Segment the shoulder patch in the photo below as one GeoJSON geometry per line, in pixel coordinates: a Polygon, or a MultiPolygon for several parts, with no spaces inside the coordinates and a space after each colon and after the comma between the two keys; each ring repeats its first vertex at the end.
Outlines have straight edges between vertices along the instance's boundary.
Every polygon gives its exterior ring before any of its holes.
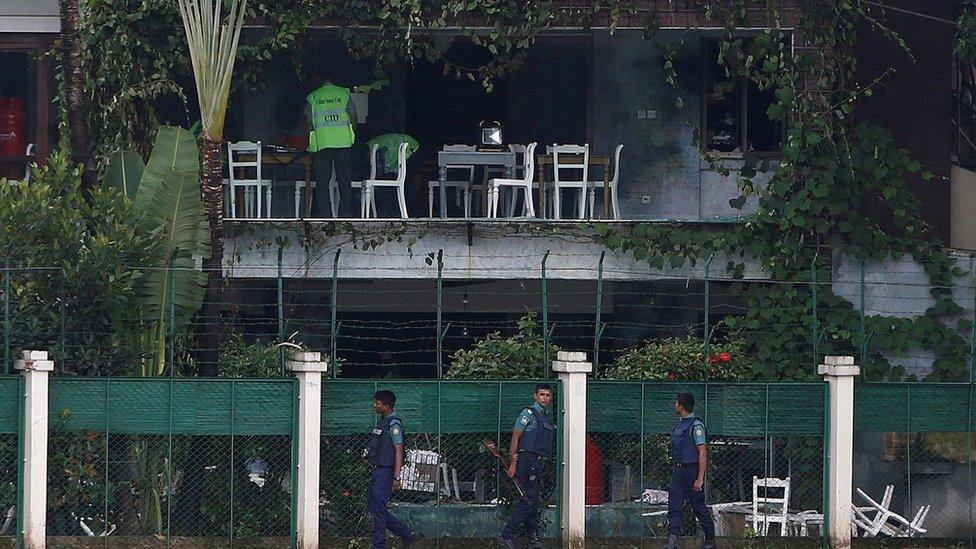
{"type": "Polygon", "coordinates": [[[532,408],[526,408],[525,410],[529,415],[534,414],[534,412],[532,408]]]}
{"type": "Polygon", "coordinates": [[[523,425],[527,425],[528,423],[528,419],[530,419],[526,416],[522,416],[520,419],[520,421],[523,425]]]}
{"type": "Polygon", "coordinates": [[[400,433],[400,428],[399,424],[393,424],[391,427],[390,431],[392,435],[399,435],[400,433]]]}

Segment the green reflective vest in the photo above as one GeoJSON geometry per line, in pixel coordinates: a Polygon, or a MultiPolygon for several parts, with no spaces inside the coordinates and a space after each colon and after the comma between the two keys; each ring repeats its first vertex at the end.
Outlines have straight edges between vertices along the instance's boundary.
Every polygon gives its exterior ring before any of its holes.
{"type": "Polygon", "coordinates": [[[309,152],[316,152],[323,149],[332,148],[346,148],[351,147],[355,140],[355,135],[347,108],[351,100],[350,89],[331,84],[325,84],[307,96],[307,100],[311,107],[312,130],[309,136],[309,152]]]}

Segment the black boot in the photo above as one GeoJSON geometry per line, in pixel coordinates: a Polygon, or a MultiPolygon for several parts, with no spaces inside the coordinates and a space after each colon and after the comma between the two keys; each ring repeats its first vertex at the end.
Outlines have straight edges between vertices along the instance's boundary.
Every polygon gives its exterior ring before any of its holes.
{"type": "Polygon", "coordinates": [[[529,535],[528,549],[545,549],[546,546],[542,543],[537,533],[535,531],[529,535]]]}

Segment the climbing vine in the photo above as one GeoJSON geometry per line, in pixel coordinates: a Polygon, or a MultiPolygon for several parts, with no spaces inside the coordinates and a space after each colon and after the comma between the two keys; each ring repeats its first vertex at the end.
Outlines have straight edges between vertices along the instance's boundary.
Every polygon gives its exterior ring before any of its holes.
{"type": "MultiPolygon", "coordinates": [[[[920,347],[936,354],[929,380],[962,379],[968,368],[968,346],[959,333],[971,327],[965,319],[952,324],[961,311],[948,290],[954,277],[962,274],[939,244],[926,236],[918,201],[906,186],[906,175],[921,172],[922,166],[897,147],[887,130],[867,123],[851,124],[856,101],[871,94],[876,81],[865,85],[856,82],[854,48],[858,26],[871,25],[908,51],[903,40],[884,26],[883,15],[869,10],[868,3],[801,1],[798,31],[803,40],[802,49],[790,49],[791,36],[779,28],[779,15],[773,10],[768,15],[770,29],[755,34],[748,49],[737,30],[746,19],[746,0],[724,0],[708,4],[705,17],[726,22],[718,59],[728,72],[752,80],[763,90],[773,90],[776,98],[766,115],[787,125],[780,163],[767,186],[755,184],[756,160],[747,157],[738,178],[742,195],[729,202],[740,209],[749,195],[758,195],[758,209],[740,224],[704,231],[686,226],[638,226],[625,233],[606,226],[595,226],[597,239],[610,248],[628,252],[656,267],[702,261],[721,251],[730,258],[725,270],[734,277],[741,277],[746,257],[757,259],[771,283],[735,283],[733,291],[742,295],[747,306],[744,316],[728,319],[729,328],[745,338],[767,378],[810,378],[813,374],[812,361],[825,354],[849,354],[863,357],[865,374],[870,378],[901,377],[905,372],[892,366],[888,358],[920,347]],[[829,286],[831,261],[843,258],[865,261],[899,257],[908,253],[925,266],[936,303],[915,320],[868,315],[862,328],[859,313],[850,302],[834,294],[829,286]],[[811,281],[819,281],[815,299],[811,281]]],[[[676,75],[668,79],[675,86],[676,75]]]]}
{"type": "MultiPolygon", "coordinates": [[[[799,21],[787,32],[775,3],[752,0],[717,0],[699,4],[704,20],[724,23],[718,60],[728,70],[776,94],[767,116],[786,125],[782,156],[769,183],[760,185],[754,178],[765,166],[747,154],[738,175],[741,193],[730,205],[741,208],[753,195],[759,207],[740,224],[707,226],[672,224],[637,225],[626,231],[607,225],[593,226],[596,240],[658,268],[700,262],[720,254],[727,274],[741,278],[747,258],[757,259],[771,283],[739,283],[747,313],[727,323],[742,336],[768,378],[810,378],[815,354],[864,354],[869,378],[896,377],[903,373],[891,365],[891,355],[922,347],[936,354],[931,379],[959,379],[966,370],[969,351],[960,334],[970,328],[968,320],[955,322],[961,310],[948,289],[959,271],[919,219],[919,204],[905,184],[906,175],[923,171],[882,127],[851,122],[858,100],[871,94],[876,82],[860,83],[854,78],[857,29],[868,24],[907,50],[903,40],[885,28],[883,11],[862,0],[798,0],[799,21]],[[858,262],[910,255],[925,266],[936,302],[924,315],[911,319],[870,316],[862,322],[853,304],[832,292],[829,283],[832,264],[841,255],[858,262]],[[766,25],[745,24],[756,6],[764,10],[766,25]],[[771,27],[750,36],[748,48],[739,28],[771,27]],[[819,280],[815,315],[810,281],[819,280]],[[791,47],[793,39],[802,40],[803,49],[791,47]]],[[[377,81],[382,81],[386,67],[422,59],[442,62],[446,73],[491,87],[494,80],[519,68],[540,32],[554,26],[586,28],[606,16],[612,29],[623,12],[635,14],[634,3],[626,0],[595,0],[580,8],[562,8],[557,0],[339,0],[332,2],[278,0],[249,3],[250,17],[263,25],[256,38],[240,49],[236,90],[259,88],[263,69],[270,63],[287,64],[299,75],[307,61],[307,30],[320,23],[333,27],[355,57],[373,60],[377,81]],[[462,66],[438,46],[438,34],[449,28],[490,52],[490,59],[480,66],[462,66]]],[[[146,147],[164,112],[183,119],[166,121],[190,126],[194,118],[185,100],[189,66],[174,0],[88,0],[83,18],[87,88],[92,90],[89,117],[98,155],[123,145],[146,147]]],[[[656,39],[659,22],[652,13],[646,21],[645,36],[661,49],[667,83],[681,89],[675,64],[679,44],[665,45],[656,39]]],[[[338,231],[357,232],[350,224],[333,224],[318,236],[304,229],[297,239],[314,248],[338,231]]],[[[403,231],[395,228],[377,235],[353,235],[351,242],[369,246],[403,240],[403,231]]],[[[729,172],[719,160],[705,157],[718,171],[729,172]]],[[[959,43],[961,52],[974,51],[973,40],[959,43]]]]}

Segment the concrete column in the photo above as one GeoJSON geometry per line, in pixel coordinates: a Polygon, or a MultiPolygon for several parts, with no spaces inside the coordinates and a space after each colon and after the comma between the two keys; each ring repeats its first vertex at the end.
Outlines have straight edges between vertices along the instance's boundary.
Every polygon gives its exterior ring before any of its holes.
{"type": "Polygon", "coordinates": [[[328,362],[321,359],[321,354],[317,352],[294,352],[286,363],[286,367],[298,377],[298,434],[299,438],[298,445],[297,476],[293,485],[297,493],[297,549],[317,549],[319,538],[319,502],[320,446],[322,393],[321,389],[322,373],[327,372],[328,362]]]}
{"type": "Polygon", "coordinates": [[[585,519],[586,423],[586,404],[587,376],[592,370],[592,363],[588,362],[584,352],[568,352],[560,351],[552,366],[562,384],[558,397],[565,412],[558,425],[562,435],[562,512],[561,517],[563,549],[580,549],[584,548],[585,532],[585,519]]]}
{"type": "Polygon", "coordinates": [[[854,379],[860,372],[852,356],[826,356],[817,373],[823,375],[828,384],[830,402],[829,406],[828,475],[827,499],[829,512],[829,521],[825,528],[832,549],[847,549],[851,547],[853,460],[854,379]]]}
{"type": "Polygon", "coordinates": [[[23,479],[23,548],[28,549],[44,549],[46,542],[46,499],[48,452],[48,388],[49,374],[54,368],[54,362],[48,359],[48,353],[44,351],[23,351],[23,357],[15,361],[14,368],[22,372],[25,379],[23,446],[24,450],[23,479]]]}

